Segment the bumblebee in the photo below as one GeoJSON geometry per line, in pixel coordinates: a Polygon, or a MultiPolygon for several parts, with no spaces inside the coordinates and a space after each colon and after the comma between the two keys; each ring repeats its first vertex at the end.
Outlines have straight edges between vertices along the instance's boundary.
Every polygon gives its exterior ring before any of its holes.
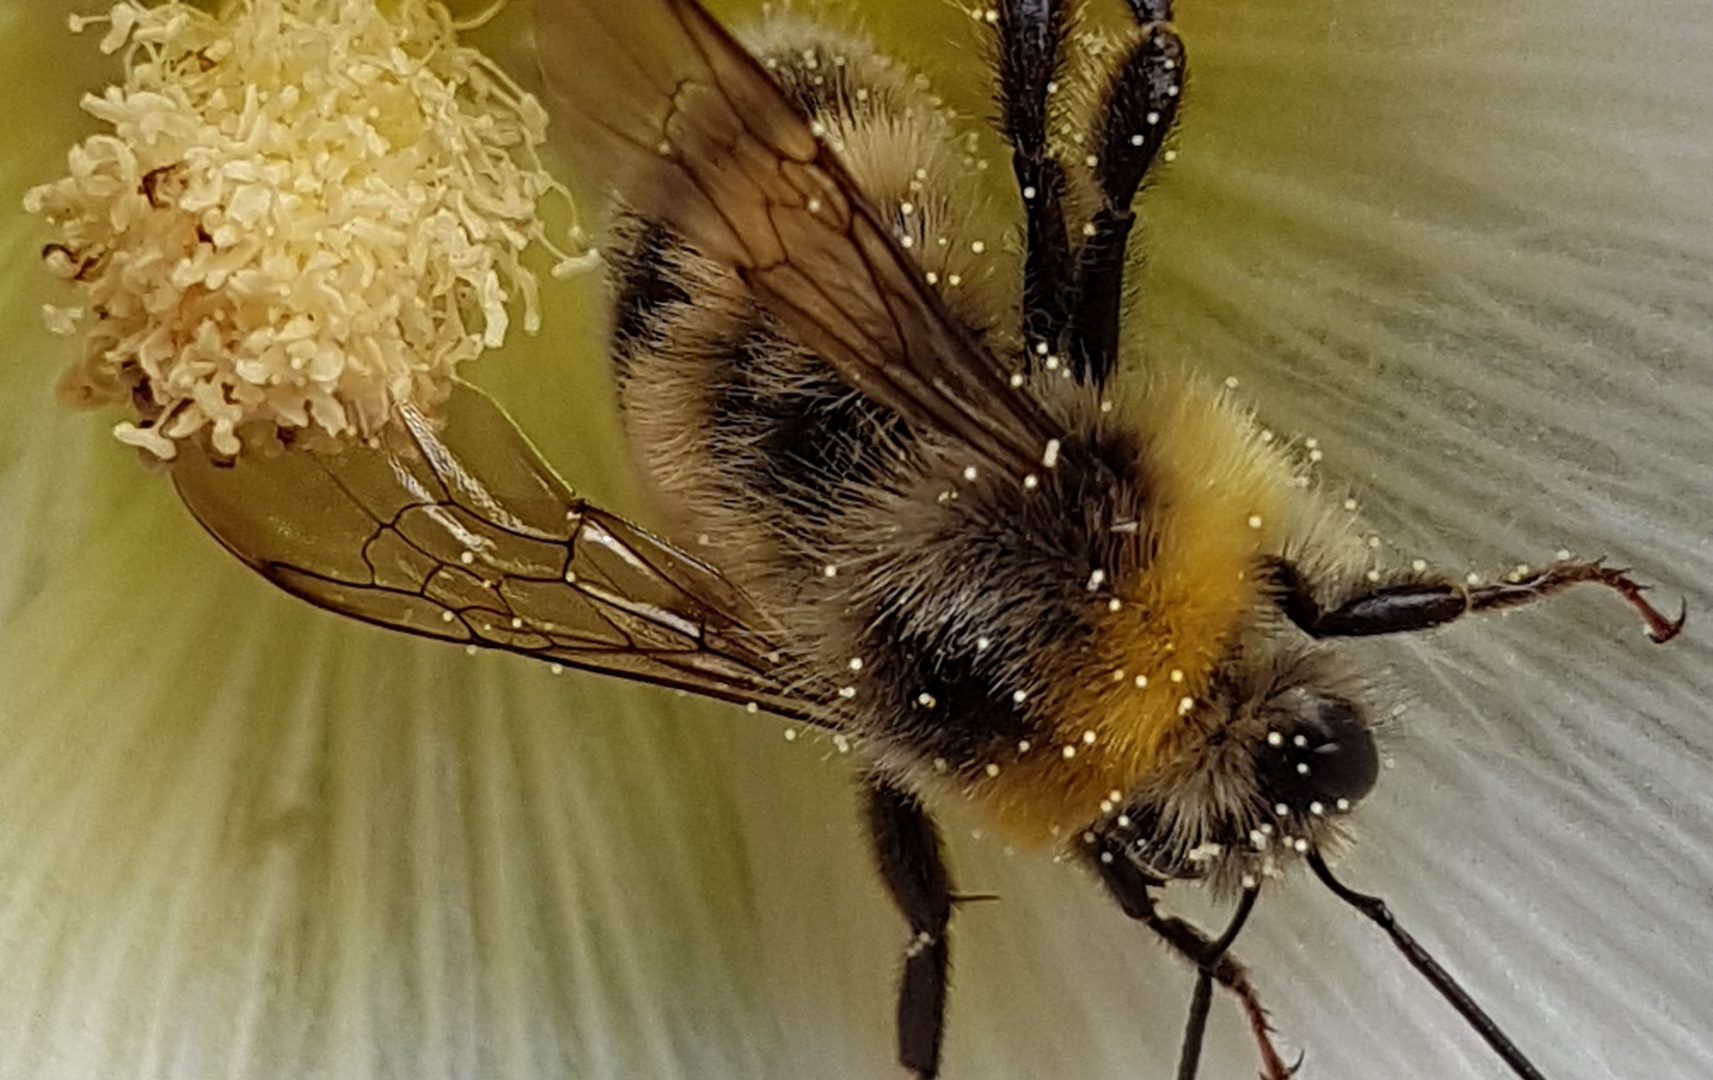
{"type": "Polygon", "coordinates": [[[1269,1080],[1290,1076],[1248,972],[1229,950],[1265,883],[1300,863],[1376,922],[1520,1077],[1539,1076],[1526,1057],[1374,899],[1344,887],[1325,863],[1379,772],[1368,685],[1335,639],[1428,630],[1470,614],[1530,604],[1582,582],[1607,586],[1633,605],[1660,643],[1679,633],[1627,575],[1596,562],[1563,560],[1531,575],[1483,585],[1373,566],[1352,522],[1229,394],[1181,371],[1121,364],[1124,281],[1137,195],[1171,135],[1184,87],[1185,55],[1166,0],[1131,0],[1128,32],[1088,62],[1089,104],[1078,145],[1058,138],[1072,63],[1068,5],[1047,0],[1004,0],[992,13],[1000,133],[1010,148],[1022,229],[1022,286],[1013,293],[981,275],[985,245],[968,198],[972,168],[953,120],[907,72],[855,38],[784,17],[742,46],[694,0],[538,0],[536,26],[549,102],[566,149],[611,187],[612,353],[626,427],[675,539],[661,539],[576,497],[492,402],[462,387],[437,422],[405,409],[396,438],[380,446],[221,465],[189,453],[173,472],[186,503],[218,540],[277,584],[323,607],[385,626],[691,691],[818,726],[852,742],[866,760],[867,819],[880,874],[910,929],[898,1001],[899,1060],[918,1078],[938,1073],[956,891],[930,807],[962,799],[1014,843],[1082,862],[1118,903],[1198,971],[1178,1076],[1194,1076],[1214,985],[1228,988],[1246,1011],[1269,1080]],[[1236,902],[1231,924],[1217,937],[1155,909],[1157,890],[1174,881],[1202,881],[1236,902]]]}

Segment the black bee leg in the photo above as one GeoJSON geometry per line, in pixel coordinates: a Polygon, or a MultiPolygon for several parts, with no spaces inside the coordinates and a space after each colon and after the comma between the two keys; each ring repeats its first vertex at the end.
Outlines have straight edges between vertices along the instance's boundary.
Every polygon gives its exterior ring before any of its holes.
{"type": "Polygon", "coordinates": [[[916,797],[876,777],[870,783],[868,820],[881,876],[913,933],[906,951],[897,1009],[897,1030],[900,1062],[922,1080],[937,1076],[943,1032],[949,961],[946,933],[954,898],[937,827],[916,797]]]}
{"type": "Polygon", "coordinates": [[[1062,163],[1050,152],[1048,132],[1053,113],[1050,100],[1061,72],[1067,15],[1060,0],[1002,0],[998,5],[998,76],[1002,132],[1013,147],[1013,166],[1024,206],[1027,229],[1023,294],[1023,327],[1031,365],[1043,355],[1058,354],[1069,320],[1073,284],[1071,251],[1064,214],[1066,178],[1062,163]]]}
{"type": "Polygon", "coordinates": [[[1246,968],[1228,950],[1254,901],[1254,890],[1247,890],[1236,917],[1224,935],[1216,941],[1187,921],[1158,913],[1150,889],[1161,883],[1140,871],[1122,852],[1122,842],[1098,841],[1091,861],[1106,888],[1127,915],[1143,923],[1188,962],[1198,969],[1198,983],[1186,1029],[1178,1074],[1179,1080],[1193,1080],[1198,1063],[1213,982],[1230,990],[1243,1005],[1262,1060],[1264,1080],[1288,1080],[1296,1071],[1296,1065],[1287,1065],[1272,1043],[1270,1023],[1246,968]]]}
{"type": "Polygon", "coordinates": [[[1465,586],[1445,581],[1392,580],[1343,598],[1331,609],[1324,608],[1315,600],[1313,587],[1293,564],[1282,560],[1272,566],[1273,579],[1280,590],[1279,601],[1282,610],[1295,624],[1314,637],[1360,636],[1419,631],[1456,620],[1467,613],[1499,610],[1535,603],[1577,584],[1595,583],[1615,590],[1643,616],[1649,638],[1659,644],[1670,640],[1680,632],[1686,620],[1686,607],[1675,620],[1666,617],[1642,596],[1643,588],[1622,571],[1606,567],[1601,561],[1561,561],[1529,576],[1493,584],[1465,586]]]}
{"type": "Polygon", "coordinates": [[[1170,5],[1162,0],[1131,0],[1141,26],[1140,34],[1112,70],[1099,111],[1092,146],[1094,178],[1102,196],[1101,205],[1084,229],[1085,239],[1079,253],[1075,279],[1080,283],[1072,359],[1076,376],[1083,381],[1104,385],[1116,365],[1127,243],[1136,216],[1131,207],[1142,181],[1165,142],[1177,110],[1184,73],[1184,49],[1169,24],[1170,5]]]}

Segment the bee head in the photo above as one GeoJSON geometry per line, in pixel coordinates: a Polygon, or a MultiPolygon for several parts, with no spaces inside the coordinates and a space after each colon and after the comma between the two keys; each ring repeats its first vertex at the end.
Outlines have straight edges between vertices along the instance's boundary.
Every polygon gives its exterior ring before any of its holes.
{"type": "Polygon", "coordinates": [[[1275,875],[1287,862],[1341,841],[1343,816],[1373,788],[1380,768],[1379,752],[1358,685],[1321,652],[1250,653],[1226,663],[1205,703],[1191,717],[1169,763],[1096,827],[1092,834],[1104,857],[1123,857],[1154,880],[1209,879],[1221,890],[1275,875]]]}

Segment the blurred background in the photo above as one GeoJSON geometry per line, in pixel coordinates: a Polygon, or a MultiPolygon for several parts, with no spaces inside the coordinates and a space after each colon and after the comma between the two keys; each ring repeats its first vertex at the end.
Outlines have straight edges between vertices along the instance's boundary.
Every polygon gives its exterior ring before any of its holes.
{"type": "MultiPolygon", "coordinates": [[[[62,0],[0,0],[0,81],[11,135],[0,159],[0,325],[10,346],[0,369],[0,1078],[893,1078],[893,976],[905,933],[872,878],[857,822],[852,763],[828,744],[736,710],[349,624],[276,592],[224,554],[107,430],[114,418],[61,412],[51,390],[75,346],[42,330],[39,306],[60,296],[38,261],[47,228],[18,209],[24,190],[59,174],[68,144],[95,129],[76,100],[117,77],[91,32],[67,34],[62,0]]],[[[1600,590],[1416,639],[1353,644],[1397,709],[1382,734],[1388,765],[1341,871],[1352,886],[1380,893],[1551,1078],[1683,1078],[1713,1075],[1713,729],[1713,551],[1713,7],[1698,0],[1407,3],[1403,0],[1179,0],[1190,71],[1174,161],[1144,198],[1134,358],[1233,377],[1270,427],[1323,449],[1321,482],[1356,499],[1387,557],[1491,574],[1567,550],[1632,566],[1667,610],[1686,597],[1690,628],[1669,648],[1649,647],[1629,609],[1600,590]]],[[[946,1080],[1171,1076],[1192,978],[1073,869],[1007,853],[956,816],[947,820],[960,885],[1002,898],[958,913],[946,1080]]],[[[1368,924],[1301,875],[1265,896],[1239,945],[1305,1078],[1503,1076],[1502,1067],[1368,924]]],[[[473,369],[580,491],[646,521],[603,371],[599,287],[586,280],[549,285],[547,326],[473,369]]],[[[982,28],[953,3],[829,2],[796,7],[871,32],[977,126],[991,113],[982,28]]],[[[1231,1001],[1216,997],[1204,1077],[1252,1077],[1255,1050],[1231,1001]]],[[[528,4],[516,0],[472,38],[528,79],[528,4]]],[[[1223,918],[1193,889],[1173,890],[1167,908],[1212,922],[1223,918]]],[[[1090,0],[1094,22],[1118,18],[1119,0],[1090,0]]]]}

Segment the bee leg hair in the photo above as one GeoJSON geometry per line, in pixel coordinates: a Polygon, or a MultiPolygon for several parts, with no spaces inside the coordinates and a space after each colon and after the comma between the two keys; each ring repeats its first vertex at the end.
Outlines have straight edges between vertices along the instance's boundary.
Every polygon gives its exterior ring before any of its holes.
{"type": "Polygon", "coordinates": [[[1270,1023],[1245,966],[1229,953],[1229,945],[1254,899],[1248,892],[1232,927],[1219,940],[1211,939],[1202,930],[1179,918],[1159,914],[1150,890],[1163,882],[1146,874],[1123,854],[1121,841],[1099,841],[1090,860],[1104,885],[1127,915],[1143,923],[1198,971],[1198,982],[1209,980],[1209,991],[1198,990],[1193,1002],[1178,1074],[1180,1080],[1193,1080],[1206,1020],[1206,1005],[1200,999],[1210,996],[1212,981],[1232,991],[1243,1005],[1262,1060],[1264,1080],[1289,1080],[1299,1065],[1287,1065],[1272,1043],[1270,1023]]]}
{"type": "Polygon", "coordinates": [[[1619,570],[1606,567],[1600,560],[1559,562],[1528,577],[1479,586],[1465,586],[1448,581],[1395,579],[1346,596],[1331,608],[1323,608],[1315,598],[1313,585],[1288,561],[1280,560],[1272,566],[1273,579],[1280,590],[1279,605],[1290,620],[1313,637],[1363,636],[1424,630],[1456,620],[1467,613],[1499,610],[1535,603],[1579,583],[1596,583],[1614,589],[1642,614],[1650,639],[1661,644],[1679,634],[1686,620],[1686,607],[1675,620],[1668,619],[1642,595],[1644,588],[1619,570]]]}
{"type": "Polygon", "coordinates": [[[1094,179],[1102,195],[1102,203],[1085,229],[1076,269],[1077,292],[1072,357],[1075,374],[1082,381],[1104,386],[1116,366],[1128,240],[1135,220],[1132,204],[1143,180],[1168,138],[1181,96],[1185,70],[1184,48],[1170,24],[1170,4],[1162,0],[1131,0],[1142,29],[1140,35],[1110,71],[1093,130],[1094,179]]]}
{"type": "Polygon", "coordinates": [[[949,965],[949,953],[946,932],[954,900],[951,880],[944,860],[939,830],[917,797],[877,777],[869,781],[867,818],[880,874],[913,934],[906,951],[897,1007],[897,1031],[900,1062],[922,1080],[937,1076],[942,1041],[949,965]]]}

